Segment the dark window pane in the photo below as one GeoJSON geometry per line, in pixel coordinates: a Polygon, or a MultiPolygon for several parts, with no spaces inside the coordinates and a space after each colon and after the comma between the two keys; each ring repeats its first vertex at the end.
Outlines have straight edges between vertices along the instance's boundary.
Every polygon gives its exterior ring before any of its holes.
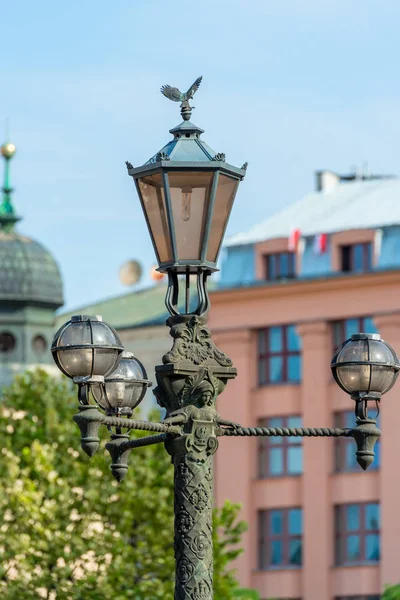
{"type": "Polygon", "coordinates": [[[365,529],[370,530],[378,530],[380,527],[380,523],[379,504],[373,503],[365,505],[365,529]]]}
{"type": "Polygon", "coordinates": [[[289,542],[289,564],[294,565],[302,565],[302,543],[301,539],[291,539],[289,542]]]}
{"type": "Polygon", "coordinates": [[[346,531],[358,531],[360,528],[360,505],[348,505],[346,508],[346,531]]]}
{"type": "Polygon", "coordinates": [[[333,342],[334,350],[339,349],[339,348],[343,342],[342,326],[342,322],[335,322],[332,324],[333,334],[333,342]]]}
{"type": "Polygon", "coordinates": [[[273,565],[279,565],[283,563],[283,542],[280,540],[272,540],[270,546],[271,550],[270,559],[270,564],[273,565]]]}
{"type": "Polygon", "coordinates": [[[293,252],[289,253],[289,276],[294,278],[296,270],[295,259],[295,254],[296,253],[293,252]]]}
{"type": "Polygon", "coordinates": [[[365,261],[364,265],[365,271],[368,271],[372,269],[372,245],[371,243],[367,243],[366,245],[364,261],[365,261]]]}
{"type": "Polygon", "coordinates": [[[295,475],[303,473],[303,450],[302,446],[295,446],[287,448],[287,469],[289,474],[293,474],[295,475]]]}
{"type": "Polygon", "coordinates": [[[380,553],[379,534],[367,534],[365,542],[366,542],[366,546],[365,550],[366,556],[365,555],[366,560],[377,561],[380,559],[380,553]]]}
{"type": "Polygon", "coordinates": [[[342,465],[343,470],[358,470],[359,466],[357,462],[356,452],[356,448],[353,440],[342,440],[345,445],[345,463],[346,464],[342,465]]]}
{"type": "Polygon", "coordinates": [[[258,366],[258,377],[259,382],[261,385],[267,383],[267,363],[266,359],[259,359],[258,366]]]}
{"type": "Polygon", "coordinates": [[[298,535],[302,533],[302,509],[297,508],[295,509],[289,509],[289,534],[294,535],[298,535]]]}
{"type": "Polygon", "coordinates": [[[364,245],[362,244],[355,244],[353,247],[353,255],[352,259],[353,265],[353,272],[363,272],[364,270],[364,245]]]}
{"type": "Polygon", "coordinates": [[[275,280],[277,276],[276,269],[276,264],[275,257],[274,255],[270,255],[269,257],[268,255],[267,268],[267,274],[268,280],[275,280]]]}
{"type": "Polygon", "coordinates": [[[351,246],[342,246],[341,251],[341,269],[343,272],[347,272],[351,271],[351,246]]]}
{"type": "Polygon", "coordinates": [[[346,561],[344,557],[345,553],[345,538],[343,537],[338,537],[340,538],[336,538],[335,551],[335,562],[337,565],[341,564],[346,561]]]}
{"type": "Polygon", "coordinates": [[[283,454],[283,448],[271,448],[269,451],[269,473],[272,475],[279,475],[283,474],[284,469],[283,454]]]}
{"type": "Polygon", "coordinates": [[[287,326],[287,344],[288,350],[293,351],[299,351],[301,348],[301,339],[296,330],[296,326],[292,325],[287,326]]]}
{"type": "Polygon", "coordinates": [[[347,537],[347,560],[352,561],[360,560],[361,556],[360,547],[360,535],[351,535],[347,537]]]}
{"type": "Polygon", "coordinates": [[[283,532],[283,511],[281,510],[271,510],[270,513],[270,531],[272,535],[281,535],[283,532]]]}
{"type": "Polygon", "coordinates": [[[287,278],[289,274],[289,263],[288,254],[283,252],[280,256],[280,277],[287,278]]]}
{"type": "Polygon", "coordinates": [[[301,355],[288,356],[288,380],[294,382],[301,381],[301,355]]]}
{"type": "Polygon", "coordinates": [[[282,352],[283,348],[283,327],[270,327],[269,330],[269,351],[274,353],[277,352],[282,352]]]}
{"type": "Polygon", "coordinates": [[[270,360],[269,364],[270,372],[270,381],[273,382],[278,382],[282,381],[283,377],[283,358],[281,357],[271,357],[270,360]]]}
{"type": "Polygon", "coordinates": [[[266,338],[266,334],[265,330],[262,330],[258,332],[258,346],[259,354],[265,354],[267,351],[266,338]]]}

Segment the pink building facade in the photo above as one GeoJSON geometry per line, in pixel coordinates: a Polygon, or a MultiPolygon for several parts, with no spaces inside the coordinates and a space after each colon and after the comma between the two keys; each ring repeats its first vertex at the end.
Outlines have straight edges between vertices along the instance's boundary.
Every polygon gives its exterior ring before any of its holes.
{"type": "MultiPolygon", "coordinates": [[[[342,230],[328,231],[326,251],[317,250],[314,257],[311,252],[317,233],[309,232],[293,251],[288,251],[288,233],[278,237],[260,232],[232,245],[231,255],[236,261],[228,277],[235,271],[240,280],[224,282],[224,265],[221,288],[211,295],[210,325],[217,345],[231,357],[238,371],[237,379],[229,384],[217,403],[220,415],[245,425],[325,427],[352,426],[355,422],[353,401],[334,383],[330,370],[330,362],[336,347],[352,334],[363,330],[376,331],[400,353],[400,263],[400,255],[392,241],[400,231],[392,225],[382,229],[349,222],[342,230]],[[244,271],[252,268],[253,280],[245,282],[244,271]],[[314,276],[306,268],[306,261],[314,261],[314,276]],[[324,260],[325,271],[317,265],[324,260]],[[391,252],[393,265],[388,263],[391,252]]],[[[243,586],[257,588],[262,599],[351,600],[378,600],[385,585],[400,582],[400,484],[397,465],[400,454],[400,389],[398,385],[382,399],[380,419],[381,436],[374,465],[364,473],[355,461],[355,442],[350,439],[317,438],[300,440],[296,438],[226,438],[222,440],[215,461],[215,494],[217,506],[227,499],[242,504],[241,516],[250,527],[242,539],[244,552],[237,562],[239,580],[243,586]]],[[[321,193],[314,195],[324,202],[321,193]]]]}

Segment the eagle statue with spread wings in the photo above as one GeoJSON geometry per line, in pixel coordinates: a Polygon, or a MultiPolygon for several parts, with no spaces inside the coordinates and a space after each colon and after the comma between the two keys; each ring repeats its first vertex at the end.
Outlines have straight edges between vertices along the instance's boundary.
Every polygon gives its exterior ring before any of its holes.
{"type": "Polygon", "coordinates": [[[162,94],[172,101],[176,102],[180,102],[188,107],[188,101],[191,100],[198,89],[202,80],[202,77],[198,77],[188,90],[186,93],[182,93],[178,88],[167,85],[162,86],[160,90],[162,94]]]}

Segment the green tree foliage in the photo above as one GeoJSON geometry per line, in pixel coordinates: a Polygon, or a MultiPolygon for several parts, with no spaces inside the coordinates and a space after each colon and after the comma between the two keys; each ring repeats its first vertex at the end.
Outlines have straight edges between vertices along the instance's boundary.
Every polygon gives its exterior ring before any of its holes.
{"type": "Polygon", "coordinates": [[[394,586],[386,587],[385,591],[382,596],[382,600],[400,600],[400,584],[394,586]]]}
{"type": "MultiPolygon", "coordinates": [[[[77,403],[75,393],[64,380],[55,380],[41,370],[20,375],[11,386],[4,391],[0,403],[0,592],[6,600],[45,598],[49,600],[123,600],[130,598],[137,600],[172,600],[174,571],[173,548],[173,480],[170,459],[162,444],[134,450],[130,457],[131,466],[125,481],[119,486],[113,479],[109,470],[110,459],[103,447],[91,460],[79,449],[79,432],[72,419],[77,403]]],[[[240,552],[239,543],[246,524],[237,521],[238,507],[228,503],[220,510],[215,511],[215,599],[220,600],[235,598],[252,599],[251,591],[240,590],[229,564],[240,552]]]]}

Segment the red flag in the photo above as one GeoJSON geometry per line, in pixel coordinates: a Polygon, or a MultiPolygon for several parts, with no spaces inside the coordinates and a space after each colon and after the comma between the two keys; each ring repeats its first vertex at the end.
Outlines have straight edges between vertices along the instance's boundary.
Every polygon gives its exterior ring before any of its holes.
{"type": "Polygon", "coordinates": [[[289,251],[295,252],[297,251],[299,242],[301,237],[301,233],[300,229],[294,229],[290,235],[288,239],[288,247],[289,251]]]}
{"type": "Polygon", "coordinates": [[[328,239],[328,235],[326,234],[319,234],[315,236],[314,241],[314,252],[317,254],[321,254],[326,252],[327,251],[328,239]]]}

